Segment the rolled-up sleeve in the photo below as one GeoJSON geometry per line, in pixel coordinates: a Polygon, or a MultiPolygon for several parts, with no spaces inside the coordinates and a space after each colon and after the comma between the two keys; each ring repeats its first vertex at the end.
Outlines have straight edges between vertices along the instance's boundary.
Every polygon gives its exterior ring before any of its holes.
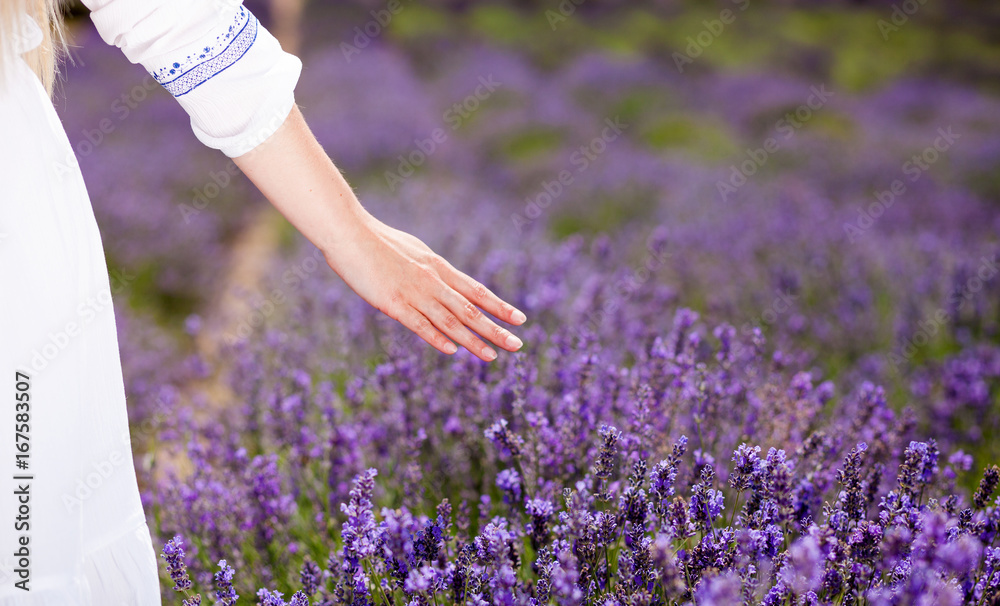
{"type": "Polygon", "coordinates": [[[119,47],[130,61],[142,65],[182,106],[190,116],[194,134],[207,146],[222,150],[229,158],[243,155],[265,140],[282,124],[294,105],[294,89],[301,71],[301,63],[298,58],[282,50],[279,43],[238,0],[83,0],[92,11],[91,17],[102,38],[108,43],[119,47]]]}

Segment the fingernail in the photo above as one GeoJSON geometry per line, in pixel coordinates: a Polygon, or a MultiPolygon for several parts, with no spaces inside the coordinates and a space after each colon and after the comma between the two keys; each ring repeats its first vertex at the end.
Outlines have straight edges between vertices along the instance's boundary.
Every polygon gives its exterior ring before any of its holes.
{"type": "Polygon", "coordinates": [[[519,310],[515,309],[512,315],[512,319],[516,324],[520,324],[525,322],[527,318],[525,314],[519,310]]]}
{"type": "Polygon", "coordinates": [[[523,345],[522,341],[517,337],[510,333],[505,340],[505,344],[507,348],[516,349],[520,349],[523,345]]]}
{"type": "Polygon", "coordinates": [[[491,361],[497,359],[497,353],[492,349],[486,346],[482,351],[484,357],[491,361]]]}
{"type": "Polygon", "coordinates": [[[457,352],[457,346],[453,343],[448,342],[444,347],[445,351],[449,354],[453,354],[457,352]]]}

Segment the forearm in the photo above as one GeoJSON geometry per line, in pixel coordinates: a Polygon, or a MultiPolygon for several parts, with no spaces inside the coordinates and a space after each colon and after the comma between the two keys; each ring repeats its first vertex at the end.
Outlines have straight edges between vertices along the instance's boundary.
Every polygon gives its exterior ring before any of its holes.
{"type": "Polygon", "coordinates": [[[363,208],[344,178],[312,134],[298,107],[294,107],[282,126],[272,135],[252,151],[233,160],[241,170],[279,211],[309,240],[331,260],[336,247],[346,246],[358,231],[371,217],[363,208]]]}
{"type": "Polygon", "coordinates": [[[405,325],[443,353],[454,353],[457,349],[451,338],[487,362],[498,355],[474,333],[509,351],[515,351],[523,345],[518,338],[486,316],[481,309],[501,320],[517,325],[525,322],[526,317],[475,280],[455,268],[416,237],[385,225],[365,211],[340,173],[311,133],[298,109],[294,107],[289,116],[274,134],[248,154],[234,158],[235,163],[285,217],[322,251],[329,265],[356,293],[378,309],[405,325]]]}

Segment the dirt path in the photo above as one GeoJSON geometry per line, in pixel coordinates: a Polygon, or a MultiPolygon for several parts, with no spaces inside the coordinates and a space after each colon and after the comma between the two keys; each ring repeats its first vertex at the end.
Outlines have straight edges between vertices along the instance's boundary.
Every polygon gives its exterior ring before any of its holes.
{"type": "MultiPolygon", "coordinates": [[[[193,381],[181,387],[183,400],[189,404],[204,400],[208,406],[192,406],[195,420],[200,424],[209,422],[235,403],[235,396],[229,384],[231,365],[225,354],[224,344],[238,335],[239,327],[249,319],[254,310],[250,302],[255,294],[263,291],[263,282],[267,271],[278,252],[281,232],[285,220],[270,204],[264,204],[255,212],[246,226],[237,236],[229,251],[229,264],[216,297],[202,314],[203,328],[195,339],[196,350],[213,372],[209,377],[193,381]]],[[[299,48],[301,19],[305,0],[272,0],[271,5],[275,34],[286,51],[296,54],[299,48]]],[[[187,476],[193,469],[184,452],[161,451],[156,453],[157,462],[154,474],[158,481],[167,470],[173,470],[181,477],[187,476]]]]}
{"type": "Polygon", "coordinates": [[[285,220],[271,205],[265,205],[255,212],[251,220],[234,242],[230,250],[230,264],[216,298],[204,315],[204,327],[196,339],[196,349],[209,366],[215,370],[211,378],[192,385],[209,397],[210,409],[196,409],[196,418],[203,420],[217,411],[217,407],[225,406],[232,401],[233,395],[228,383],[228,374],[231,369],[228,358],[224,354],[224,344],[239,336],[240,327],[248,323],[254,309],[251,304],[253,294],[262,292],[264,277],[278,250],[281,229],[285,220]]]}
{"type": "MultiPolygon", "coordinates": [[[[240,327],[254,313],[248,296],[262,291],[264,276],[278,249],[281,229],[285,221],[271,205],[263,205],[254,215],[248,224],[235,240],[230,251],[230,263],[217,297],[204,314],[204,327],[195,342],[198,352],[215,372],[212,378],[193,385],[209,397],[210,409],[196,409],[196,418],[203,420],[214,414],[219,406],[224,406],[233,400],[227,379],[230,368],[227,360],[222,356],[224,343],[236,336],[240,327]]],[[[294,54],[299,51],[301,22],[305,0],[272,0],[270,8],[275,34],[284,49],[294,54]]]]}

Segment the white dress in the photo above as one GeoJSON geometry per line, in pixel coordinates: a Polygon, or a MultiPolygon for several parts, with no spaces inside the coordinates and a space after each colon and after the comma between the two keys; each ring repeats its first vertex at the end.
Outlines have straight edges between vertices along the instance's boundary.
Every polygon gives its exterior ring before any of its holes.
{"type": "MultiPolygon", "coordinates": [[[[41,34],[34,22],[23,15],[21,34],[7,43],[0,95],[0,402],[0,606],[159,606],[158,562],[140,501],[133,463],[111,290],[101,239],[85,186],[65,131],[44,89],[19,54],[40,44],[41,34]]],[[[194,133],[204,143],[234,157],[250,151],[280,125],[294,104],[293,92],[302,65],[286,52],[241,4],[231,0],[85,0],[103,40],[120,47],[131,61],[141,63],[190,113],[194,133]]]]}

